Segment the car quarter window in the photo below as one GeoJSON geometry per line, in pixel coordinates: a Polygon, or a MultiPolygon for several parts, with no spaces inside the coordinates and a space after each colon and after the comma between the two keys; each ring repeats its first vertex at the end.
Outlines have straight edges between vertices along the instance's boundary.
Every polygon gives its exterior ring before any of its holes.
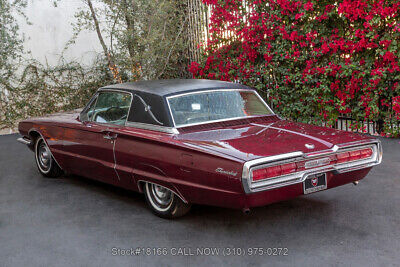
{"type": "Polygon", "coordinates": [[[100,92],[95,103],[94,107],[89,107],[87,114],[88,119],[100,123],[107,123],[119,125],[124,125],[127,119],[129,110],[131,105],[131,94],[127,93],[119,92],[100,92]]]}

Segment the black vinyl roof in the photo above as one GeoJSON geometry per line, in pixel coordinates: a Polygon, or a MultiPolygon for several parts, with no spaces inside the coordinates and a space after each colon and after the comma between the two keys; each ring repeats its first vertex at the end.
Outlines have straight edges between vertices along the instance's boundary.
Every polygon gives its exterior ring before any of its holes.
{"type": "Polygon", "coordinates": [[[162,96],[166,96],[188,92],[205,90],[210,89],[253,89],[249,87],[238,83],[227,82],[215,80],[195,79],[172,79],[168,80],[141,81],[110,85],[106,86],[100,89],[115,89],[127,91],[139,92],[143,92],[156,95],[162,96]]]}

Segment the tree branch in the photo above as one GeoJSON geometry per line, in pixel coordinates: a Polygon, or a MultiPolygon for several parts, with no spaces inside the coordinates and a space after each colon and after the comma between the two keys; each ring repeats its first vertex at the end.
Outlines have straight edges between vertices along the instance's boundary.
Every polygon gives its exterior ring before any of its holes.
{"type": "Polygon", "coordinates": [[[167,57],[163,68],[161,72],[157,75],[157,79],[163,74],[165,70],[167,65],[168,65],[170,57],[177,41],[179,38],[185,26],[189,16],[186,16],[186,18],[184,22],[182,24],[178,34],[175,39],[174,42],[171,47],[167,57]]]}
{"type": "Polygon", "coordinates": [[[91,0],[87,0],[87,3],[91,12],[91,15],[94,23],[98,38],[103,49],[103,51],[108,61],[108,64],[109,68],[113,74],[115,79],[122,84],[122,80],[119,74],[118,68],[116,66],[114,62],[110,53],[109,52],[102,36],[98,20],[91,0]]]}

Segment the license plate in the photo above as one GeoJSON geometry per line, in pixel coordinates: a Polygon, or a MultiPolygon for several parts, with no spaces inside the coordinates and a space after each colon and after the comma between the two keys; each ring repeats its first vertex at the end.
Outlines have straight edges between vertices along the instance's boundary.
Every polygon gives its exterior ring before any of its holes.
{"type": "Polygon", "coordinates": [[[323,190],[328,188],[327,187],[326,174],[318,174],[314,175],[311,175],[307,177],[303,183],[304,194],[308,194],[323,190]]]}

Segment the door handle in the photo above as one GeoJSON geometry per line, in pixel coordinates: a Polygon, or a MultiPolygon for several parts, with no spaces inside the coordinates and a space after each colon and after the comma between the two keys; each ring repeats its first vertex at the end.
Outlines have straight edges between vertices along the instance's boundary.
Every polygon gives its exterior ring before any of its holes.
{"type": "Polygon", "coordinates": [[[110,133],[107,133],[103,135],[103,138],[109,140],[115,140],[117,138],[117,134],[110,135],[110,133]]]}

